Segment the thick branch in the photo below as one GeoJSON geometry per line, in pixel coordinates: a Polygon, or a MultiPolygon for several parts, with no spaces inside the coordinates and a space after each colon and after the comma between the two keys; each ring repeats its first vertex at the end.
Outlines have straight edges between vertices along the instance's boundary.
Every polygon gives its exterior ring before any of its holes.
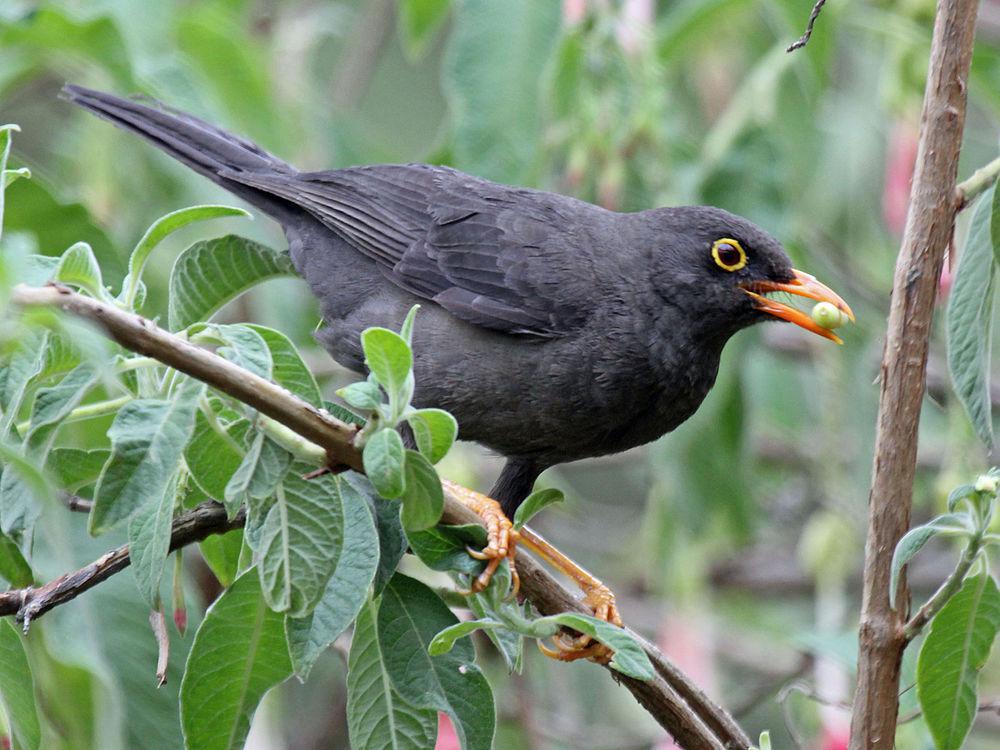
{"type": "Polygon", "coordinates": [[[918,421],[923,397],[931,319],[945,251],[950,242],[957,208],[955,185],[966,107],[966,84],[973,44],[978,0],[940,0],[936,19],[922,115],[920,141],[906,228],[897,262],[881,372],[881,388],[865,557],[864,588],[859,638],[859,666],[850,744],[851,750],[893,746],[898,709],[899,673],[902,654],[907,642],[903,629],[908,593],[904,579],[900,586],[895,610],[889,600],[890,563],[894,547],[909,528],[912,490],[917,454],[918,421]]]}
{"type": "MultiPolygon", "coordinates": [[[[21,285],[14,290],[13,301],[20,306],[54,306],[98,324],[114,340],[126,348],[154,358],[208,384],[253,407],[321,447],[336,463],[362,470],[361,458],[352,443],[356,430],[323,411],[311,407],[296,396],[214,354],[157,327],[154,322],[57,286],[34,288],[21,285]]],[[[746,749],[751,741],[730,716],[712,701],[652,644],[637,636],[658,673],[654,681],[642,682],[611,672],[682,746],[691,750],[746,749]]],[[[90,565],[40,588],[0,593],[0,615],[17,614],[26,624],[52,607],[69,600],[129,565],[127,546],[109,552],[90,565]]],[[[568,611],[589,613],[586,607],[532,559],[522,554],[518,559],[522,591],[542,615],[568,611]]],[[[241,525],[241,516],[228,523],[222,507],[210,502],[175,519],[171,550],[241,525]]],[[[446,491],[443,523],[479,523],[479,518],[446,491]]]]}

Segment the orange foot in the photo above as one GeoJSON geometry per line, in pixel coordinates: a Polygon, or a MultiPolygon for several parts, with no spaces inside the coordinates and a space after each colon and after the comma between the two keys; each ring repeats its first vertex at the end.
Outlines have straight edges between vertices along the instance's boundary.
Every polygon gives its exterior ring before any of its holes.
{"type": "Polygon", "coordinates": [[[473,557],[480,560],[488,560],[487,566],[473,582],[469,590],[461,593],[467,595],[480,593],[487,587],[500,564],[504,559],[508,560],[512,582],[511,598],[516,595],[521,584],[515,565],[515,552],[519,534],[513,529],[513,525],[503,512],[499,503],[487,496],[446,480],[442,480],[443,485],[464,505],[482,519],[487,532],[487,546],[480,551],[468,549],[468,553],[473,557]]]}
{"type": "MultiPolygon", "coordinates": [[[[595,617],[620,627],[623,623],[616,606],[615,594],[598,579],[537,534],[526,527],[516,531],[495,500],[447,480],[442,480],[446,487],[461,502],[482,519],[487,530],[487,546],[481,551],[469,550],[469,554],[478,559],[489,561],[485,569],[475,580],[467,593],[479,593],[487,587],[501,561],[507,558],[513,579],[511,597],[517,594],[520,582],[515,563],[516,545],[522,544],[558,570],[576,582],[584,594],[584,602],[593,612],[595,617]]],[[[587,658],[604,664],[611,659],[612,651],[585,635],[572,635],[565,631],[554,638],[555,650],[539,643],[539,648],[548,656],[563,661],[571,661],[587,658]]]]}

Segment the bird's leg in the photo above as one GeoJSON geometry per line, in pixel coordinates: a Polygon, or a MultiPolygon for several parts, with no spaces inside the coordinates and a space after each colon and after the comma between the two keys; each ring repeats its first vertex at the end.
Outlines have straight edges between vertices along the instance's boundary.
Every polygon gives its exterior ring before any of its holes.
{"type": "Polygon", "coordinates": [[[482,520],[487,532],[487,546],[481,551],[469,550],[469,554],[475,558],[488,561],[487,566],[473,582],[467,594],[479,593],[487,587],[503,559],[507,559],[510,567],[512,582],[512,591],[511,596],[516,595],[520,585],[515,563],[515,551],[519,533],[513,530],[513,525],[504,513],[499,503],[487,496],[447,480],[442,480],[442,484],[447,488],[458,501],[471,510],[482,520]]]}
{"type": "MultiPolygon", "coordinates": [[[[602,582],[539,535],[524,526],[516,532],[519,542],[575,582],[584,593],[584,603],[594,612],[594,616],[619,627],[624,626],[617,608],[614,593],[602,582]]],[[[560,633],[554,640],[557,649],[552,649],[539,643],[539,647],[547,656],[564,661],[571,661],[583,658],[588,658],[604,663],[610,658],[611,652],[600,643],[593,643],[589,635],[574,637],[560,633]]]]}

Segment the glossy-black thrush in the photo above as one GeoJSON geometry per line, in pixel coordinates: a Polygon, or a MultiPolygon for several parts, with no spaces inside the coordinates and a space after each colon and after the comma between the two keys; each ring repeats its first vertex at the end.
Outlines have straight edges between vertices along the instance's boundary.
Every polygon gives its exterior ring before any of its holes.
{"type": "Polygon", "coordinates": [[[316,336],[336,361],[357,373],[366,372],[358,336],[368,326],[398,328],[412,304],[423,304],[414,336],[416,404],[445,408],[457,418],[463,439],[477,441],[508,458],[492,493],[509,515],[528,494],[540,472],[555,464],[622,451],[657,439],[689,418],[714,384],[724,343],[739,330],[775,316],[836,341],[836,336],[794,308],[763,295],[780,291],[832,303],[851,316],[845,301],[809,275],[796,271],[779,242],[747,220],[715,207],[690,206],[620,214],[564,195],[498,184],[448,168],[420,164],[367,166],[303,173],[251,143],[185,113],[70,85],[63,90],[67,99],[136,134],[274,218],[284,229],[293,263],[319,301],[326,327],[316,336]]]}

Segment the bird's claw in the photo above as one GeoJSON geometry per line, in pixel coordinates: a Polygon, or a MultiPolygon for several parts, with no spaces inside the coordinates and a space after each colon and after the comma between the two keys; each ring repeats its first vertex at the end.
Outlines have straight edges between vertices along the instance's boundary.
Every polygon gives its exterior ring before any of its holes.
{"type": "Polygon", "coordinates": [[[486,568],[473,580],[469,589],[459,592],[466,596],[480,593],[488,587],[495,573],[504,559],[508,561],[511,577],[511,590],[508,594],[508,598],[513,598],[520,589],[520,580],[515,563],[516,547],[519,535],[496,501],[486,496],[445,480],[450,490],[464,505],[472,510],[483,522],[487,535],[487,544],[481,551],[466,547],[468,554],[475,559],[487,561],[486,568]]]}

